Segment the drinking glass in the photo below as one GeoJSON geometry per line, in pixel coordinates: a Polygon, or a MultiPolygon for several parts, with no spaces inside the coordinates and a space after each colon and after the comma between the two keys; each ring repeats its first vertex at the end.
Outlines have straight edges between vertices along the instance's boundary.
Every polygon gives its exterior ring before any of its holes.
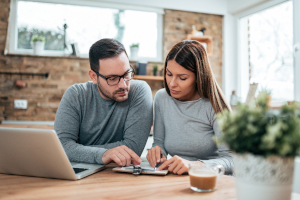
{"type": "Polygon", "coordinates": [[[202,163],[198,162],[200,163],[195,163],[189,164],[189,171],[190,183],[190,187],[193,191],[200,192],[210,192],[215,190],[216,188],[216,183],[219,178],[224,174],[225,170],[223,166],[222,165],[214,164],[206,164],[202,163]]]}

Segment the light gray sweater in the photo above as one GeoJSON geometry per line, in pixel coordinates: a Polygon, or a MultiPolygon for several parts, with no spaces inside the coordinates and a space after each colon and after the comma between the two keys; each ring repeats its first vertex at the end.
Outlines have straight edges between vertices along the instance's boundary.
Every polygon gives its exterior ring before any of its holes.
{"type": "Polygon", "coordinates": [[[153,119],[153,106],[151,89],[145,81],[132,80],[127,100],[123,102],[117,102],[113,100],[106,100],[101,97],[96,85],[91,82],[76,84],[67,89],[60,103],[55,120],[54,128],[59,138],[70,161],[77,162],[94,163],[103,164],[102,159],[103,153],[107,150],[118,146],[125,145],[134,151],[137,155],[141,155],[149,135],[153,119]]]}
{"type": "Polygon", "coordinates": [[[218,137],[223,133],[219,130],[215,112],[209,100],[209,99],[202,98],[192,101],[180,101],[168,95],[165,89],[161,89],[156,93],[154,101],[154,141],[153,146],[159,146],[162,150],[164,155],[170,154],[172,156],[177,155],[185,159],[192,161],[200,160],[206,163],[214,163],[221,164],[225,169],[227,174],[232,174],[232,159],[231,154],[227,147],[223,145],[217,146],[211,138],[215,136],[218,137]]]}

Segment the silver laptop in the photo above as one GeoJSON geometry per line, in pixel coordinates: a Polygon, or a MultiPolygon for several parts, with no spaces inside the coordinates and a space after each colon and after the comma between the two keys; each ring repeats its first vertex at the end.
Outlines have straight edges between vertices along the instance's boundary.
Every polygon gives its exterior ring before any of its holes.
{"type": "Polygon", "coordinates": [[[54,130],[44,129],[18,128],[6,128],[0,127],[0,173],[9,174],[31,176],[51,178],[73,180],[80,179],[97,172],[105,168],[104,165],[81,163],[71,163],[68,158],[54,130]]]}

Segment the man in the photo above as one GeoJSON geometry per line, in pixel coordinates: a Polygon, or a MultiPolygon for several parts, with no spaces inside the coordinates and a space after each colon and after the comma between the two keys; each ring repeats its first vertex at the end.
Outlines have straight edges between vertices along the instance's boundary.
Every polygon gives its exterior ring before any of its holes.
{"type": "Polygon", "coordinates": [[[91,46],[89,53],[90,69],[88,73],[92,81],[84,83],[72,85],[64,94],[57,111],[54,128],[68,156],[70,161],[103,164],[107,164],[113,161],[122,166],[127,166],[131,164],[139,164],[141,161],[140,156],[144,148],[149,134],[153,119],[152,94],[149,86],[145,81],[131,80],[134,74],[124,47],[121,43],[113,39],[101,39],[91,46]]]}

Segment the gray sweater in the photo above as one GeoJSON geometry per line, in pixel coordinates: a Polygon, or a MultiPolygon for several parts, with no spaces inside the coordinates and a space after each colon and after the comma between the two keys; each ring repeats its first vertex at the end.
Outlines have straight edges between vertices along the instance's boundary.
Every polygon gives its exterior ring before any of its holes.
{"type": "Polygon", "coordinates": [[[102,159],[103,153],[107,150],[118,146],[125,145],[134,151],[136,154],[141,155],[149,135],[153,119],[153,106],[151,89],[145,81],[132,80],[127,100],[123,102],[118,102],[111,100],[106,100],[101,97],[96,85],[91,82],[76,84],[67,89],[60,103],[55,120],[54,128],[61,142],[70,161],[103,164],[102,159]]]}
{"type": "Polygon", "coordinates": [[[232,173],[232,159],[230,151],[223,145],[217,147],[212,138],[214,136],[218,137],[223,133],[219,130],[215,112],[209,100],[209,99],[202,98],[192,101],[180,101],[168,95],[165,89],[161,89],[156,94],[154,101],[154,141],[153,146],[159,146],[162,150],[164,155],[170,154],[172,156],[177,155],[185,159],[192,161],[200,160],[206,163],[214,163],[221,164],[225,169],[227,174],[232,173]]]}

